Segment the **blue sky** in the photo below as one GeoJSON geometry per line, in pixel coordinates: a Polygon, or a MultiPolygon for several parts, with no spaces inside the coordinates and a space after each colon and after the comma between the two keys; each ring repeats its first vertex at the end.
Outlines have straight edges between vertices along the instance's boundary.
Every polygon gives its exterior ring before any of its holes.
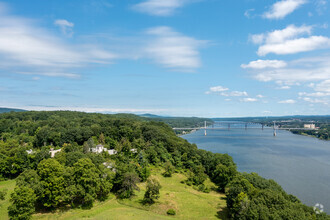
{"type": "Polygon", "coordinates": [[[22,108],[30,110],[74,110],[92,112],[107,112],[150,113],[164,115],[213,117],[316,114],[330,114],[330,36],[329,25],[330,19],[329,0],[292,0],[270,1],[244,0],[239,1],[221,0],[82,0],[73,1],[55,0],[0,1],[0,106],[22,108]]]}

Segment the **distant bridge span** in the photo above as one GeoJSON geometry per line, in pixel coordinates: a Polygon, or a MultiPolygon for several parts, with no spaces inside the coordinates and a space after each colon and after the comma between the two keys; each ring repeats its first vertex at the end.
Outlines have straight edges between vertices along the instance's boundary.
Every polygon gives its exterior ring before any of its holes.
{"type": "Polygon", "coordinates": [[[177,128],[173,128],[173,130],[201,130],[201,129],[205,130],[205,137],[207,134],[206,130],[222,130],[241,129],[246,129],[244,130],[251,129],[262,129],[260,130],[269,129],[273,129],[273,135],[276,136],[276,131],[279,130],[318,130],[318,128],[283,128],[276,126],[276,122],[272,122],[274,123],[272,127],[265,126],[264,124],[252,122],[217,122],[211,125],[213,126],[211,127],[206,126],[206,120],[204,123],[204,127],[177,128]],[[247,125],[252,125],[250,124],[257,125],[255,124],[261,125],[261,128],[255,127],[250,127],[247,125]],[[227,125],[227,127],[214,127],[214,124],[219,125],[227,125]],[[244,125],[244,127],[234,127],[231,125],[244,125]]]}

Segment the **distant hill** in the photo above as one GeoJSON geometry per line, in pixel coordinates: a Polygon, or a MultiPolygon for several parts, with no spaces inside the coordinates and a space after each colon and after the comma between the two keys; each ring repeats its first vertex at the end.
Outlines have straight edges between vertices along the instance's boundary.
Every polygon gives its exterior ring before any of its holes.
{"type": "Polygon", "coordinates": [[[147,113],[145,114],[138,115],[142,117],[153,118],[163,118],[166,116],[161,116],[147,113]]]}
{"type": "Polygon", "coordinates": [[[7,108],[0,108],[0,113],[13,112],[22,112],[27,111],[22,109],[7,108]]]}

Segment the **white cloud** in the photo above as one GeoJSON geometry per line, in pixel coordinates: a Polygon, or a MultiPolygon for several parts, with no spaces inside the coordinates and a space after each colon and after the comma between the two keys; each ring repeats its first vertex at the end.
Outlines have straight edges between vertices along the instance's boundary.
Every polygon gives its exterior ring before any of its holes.
{"type": "Polygon", "coordinates": [[[175,11],[177,9],[184,6],[186,4],[190,2],[187,0],[147,0],[145,1],[137,4],[133,6],[133,9],[140,12],[145,13],[152,15],[159,16],[167,16],[172,15],[175,11]]]}
{"type": "Polygon", "coordinates": [[[233,92],[225,93],[220,93],[224,96],[248,96],[248,93],[245,91],[231,91],[233,92]]]}
{"type": "Polygon", "coordinates": [[[172,28],[163,26],[163,27],[150,28],[147,32],[148,35],[152,36],[152,38],[148,44],[145,49],[147,56],[154,60],[158,63],[168,68],[182,70],[187,71],[191,71],[201,66],[201,62],[199,53],[198,48],[205,44],[205,41],[196,40],[196,39],[186,36],[174,31],[172,28]]]}
{"type": "MultiPolygon", "coordinates": [[[[74,78],[78,78],[75,73],[72,72],[74,68],[76,72],[81,67],[95,63],[110,63],[116,56],[110,52],[93,45],[82,45],[70,46],[59,38],[53,35],[45,29],[38,27],[38,25],[29,19],[7,15],[6,13],[1,13],[0,18],[0,69],[11,73],[40,75],[65,77],[74,78]]],[[[64,21],[59,22],[59,24],[65,25],[64,21]]]]}
{"type": "Polygon", "coordinates": [[[281,60],[262,60],[258,59],[260,60],[252,61],[248,64],[242,64],[241,67],[245,69],[249,68],[252,69],[257,69],[274,68],[282,68],[286,66],[287,66],[286,62],[285,62],[281,60]]]}
{"type": "Polygon", "coordinates": [[[316,10],[319,15],[322,15],[327,8],[327,0],[316,0],[315,2],[316,6],[316,10]]]}
{"type": "Polygon", "coordinates": [[[229,89],[225,87],[221,86],[216,86],[214,87],[210,87],[209,90],[204,94],[216,94],[222,96],[229,97],[233,97],[248,96],[248,93],[244,91],[228,91],[229,89]]]}
{"type": "Polygon", "coordinates": [[[302,96],[317,97],[321,97],[330,96],[330,92],[317,92],[311,93],[302,92],[298,93],[300,95],[298,96],[302,96]]]}
{"type": "Polygon", "coordinates": [[[298,27],[294,25],[289,25],[285,28],[280,30],[275,30],[271,32],[259,34],[250,35],[250,39],[254,44],[258,44],[260,45],[257,52],[258,56],[264,56],[270,53],[278,54],[278,55],[299,53],[300,52],[305,52],[319,49],[323,49],[330,48],[330,38],[323,36],[310,36],[312,32],[312,26],[308,26],[304,25],[298,27]],[[300,37],[304,35],[308,35],[308,37],[300,37]]]}
{"type": "MultiPolygon", "coordinates": [[[[324,81],[330,79],[330,62],[329,64],[330,56],[325,54],[324,56],[307,58],[295,60],[287,62],[287,66],[283,68],[276,68],[264,70],[255,69],[251,71],[251,73],[255,79],[266,82],[269,81],[282,82],[279,84],[285,84],[282,86],[296,85],[300,82],[309,82],[311,83],[320,81],[324,81]]],[[[326,83],[318,85],[319,91],[326,89],[328,85],[326,83]]]]}
{"type": "Polygon", "coordinates": [[[308,97],[304,97],[303,100],[307,102],[318,104],[319,102],[319,104],[323,104],[328,105],[329,101],[330,100],[320,99],[315,98],[315,99],[308,97]]]}
{"type": "Polygon", "coordinates": [[[251,41],[255,44],[262,44],[265,40],[265,34],[253,34],[255,35],[251,35],[249,36],[250,40],[251,41]]]}
{"type": "Polygon", "coordinates": [[[325,80],[322,82],[314,86],[316,87],[314,89],[317,91],[323,92],[330,93],[330,77],[326,80],[325,80]]]}
{"type": "Polygon", "coordinates": [[[244,16],[248,17],[246,18],[251,18],[252,17],[251,13],[255,11],[255,9],[249,9],[245,11],[244,16]]]}
{"type": "Polygon", "coordinates": [[[277,87],[277,89],[286,90],[291,88],[292,87],[286,85],[284,86],[277,87]]]}
{"type": "Polygon", "coordinates": [[[271,32],[259,34],[255,34],[250,36],[250,39],[253,43],[258,44],[266,43],[267,44],[281,43],[287,40],[293,39],[299,36],[308,34],[309,35],[311,34],[312,30],[312,26],[308,26],[304,25],[298,27],[294,25],[288,25],[285,29],[275,30],[271,32]]]}
{"type": "Polygon", "coordinates": [[[57,26],[59,26],[63,34],[69,37],[72,37],[73,33],[73,29],[72,29],[74,26],[74,24],[64,19],[57,19],[59,20],[55,20],[54,24],[57,26]]]}
{"type": "Polygon", "coordinates": [[[259,98],[263,98],[266,97],[260,94],[255,97],[259,98]]]}
{"type": "Polygon", "coordinates": [[[255,98],[254,98],[244,98],[239,100],[242,102],[255,102],[259,100],[255,98]]]}
{"type": "Polygon", "coordinates": [[[210,90],[212,92],[221,92],[229,90],[229,89],[222,86],[214,86],[216,87],[211,87],[210,90]]]}
{"type": "Polygon", "coordinates": [[[296,9],[307,2],[308,1],[302,0],[281,0],[283,1],[279,1],[272,5],[271,9],[267,12],[264,13],[263,16],[264,17],[268,19],[281,19],[295,11],[296,9]]]}
{"type": "Polygon", "coordinates": [[[277,103],[286,104],[292,104],[296,103],[296,101],[291,99],[286,100],[280,101],[277,103]]]}
{"type": "Polygon", "coordinates": [[[282,43],[272,44],[266,44],[259,47],[257,54],[260,56],[264,56],[270,53],[272,53],[280,55],[289,54],[293,54],[301,52],[305,52],[320,49],[325,49],[330,48],[330,38],[322,36],[310,36],[312,37],[289,40],[288,40],[282,43]]]}
{"type": "Polygon", "coordinates": [[[267,44],[280,43],[281,43],[287,40],[292,39],[298,36],[300,36],[306,34],[310,35],[312,31],[312,26],[309,26],[303,25],[299,27],[297,27],[294,25],[289,25],[284,29],[280,30],[276,30],[271,32],[267,34],[266,41],[267,44]]]}

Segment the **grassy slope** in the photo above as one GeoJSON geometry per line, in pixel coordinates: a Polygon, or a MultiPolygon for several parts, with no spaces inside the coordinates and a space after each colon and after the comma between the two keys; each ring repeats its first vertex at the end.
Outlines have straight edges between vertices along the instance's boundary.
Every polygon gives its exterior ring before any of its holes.
{"type": "MultiPolygon", "coordinates": [[[[224,199],[224,195],[216,192],[205,193],[199,192],[190,187],[180,183],[180,181],[187,178],[181,174],[175,174],[170,178],[165,178],[160,175],[160,170],[153,170],[153,176],[159,180],[162,186],[160,198],[158,202],[150,206],[144,206],[139,202],[142,200],[145,190],[145,183],[139,184],[140,190],[132,200],[116,200],[113,195],[106,202],[97,202],[91,210],[83,210],[79,209],[53,213],[43,214],[38,214],[34,215],[34,219],[116,219],[171,219],[175,218],[180,219],[226,219],[226,203],[224,199]],[[170,208],[176,209],[177,214],[173,217],[167,216],[166,211],[170,208]]],[[[207,184],[211,187],[212,183],[208,181],[207,184]]]]}
{"type": "Polygon", "coordinates": [[[0,201],[0,218],[1,220],[5,220],[8,219],[7,208],[8,210],[10,194],[12,193],[15,187],[15,180],[10,180],[8,181],[4,181],[0,182],[0,190],[7,189],[8,191],[7,190],[6,200],[2,201],[0,201]]]}

